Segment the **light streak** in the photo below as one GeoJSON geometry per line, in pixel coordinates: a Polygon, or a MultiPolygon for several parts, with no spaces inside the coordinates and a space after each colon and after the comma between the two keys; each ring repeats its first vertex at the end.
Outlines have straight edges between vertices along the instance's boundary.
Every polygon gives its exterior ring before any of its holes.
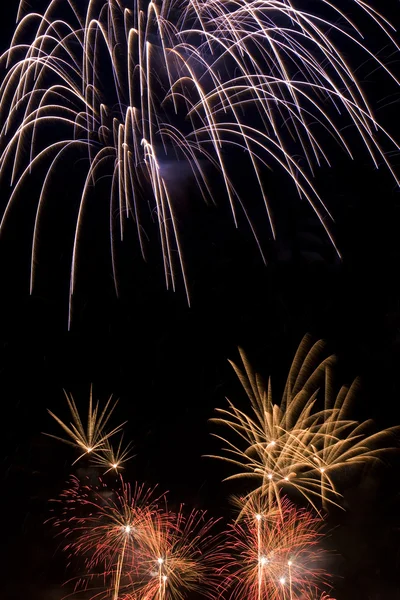
{"type": "Polygon", "coordinates": [[[329,577],[323,567],[325,553],[320,544],[323,537],[322,527],[323,523],[322,519],[306,510],[297,508],[285,498],[281,500],[280,505],[272,506],[266,497],[256,495],[249,504],[246,498],[238,502],[240,512],[239,518],[228,530],[226,538],[226,546],[229,552],[227,563],[227,574],[222,585],[225,594],[231,599],[242,598],[269,600],[299,600],[305,598],[320,598],[325,589],[330,587],[329,577]],[[264,505],[263,520],[254,520],[254,507],[264,505]]]}
{"type": "Polygon", "coordinates": [[[71,477],[71,485],[65,490],[57,503],[61,508],[54,511],[57,515],[53,519],[53,523],[63,541],[64,550],[67,554],[70,562],[76,557],[84,560],[85,574],[76,578],[76,589],[89,589],[93,587],[98,590],[93,597],[100,599],[112,598],[116,600],[141,579],[140,560],[148,537],[153,529],[153,522],[165,519],[161,507],[164,503],[164,497],[155,495],[155,489],[146,489],[142,486],[136,485],[132,488],[120,478],[118,489],[113,490],[101,479],[98,485],[84,484],[75,477],[71,477]]]}
{"type": "Polygon", "coordinates": [[[130,442],[125,446],[122,445],[123,439],[122,435],[117,445],[113,447],[109,439],[106,439],[98,452],[96,452],[92,459],[91,464],[105,468],[105,474],[111,471],[119,472],[124,468],[124,464],[134,456],[131,453],[132,444],[130,442]]]}
{"type": "Polygon", "coordinates": [[[226,556],[221,550],[222,536],[214,531],[217,520],[209,519],[204,511],[192,511],[186,514],[181,506],[177,513],[168,509],[165,495],[157,496],[154,489],[147,490],[142,486],[136,485],[132,489],[120,476],[118,489],[113,489],[100,479],[99,485],[82,484],[75,476],[57,503],[56,516],[52,520],[71,563],[76,558],[84,559],[85,573],[76,577],[76,590],[93,591],[92,600],[139,598],[144,600],[183,599],[187,594],[201,591],[202,595],[214,598],[221,571],[226,561],[226,556]]]}
{"type": "Polygon", "coordinates": [[[111,395],[101,412],[98,400],[94,405],[93,398],[93,389],[91,385],[90,391],[86,426],[80,416],[78,409],[73,396],[64,391],[72,420],[72,423],[67,424],[58,417],[50,410],[47,411],[63,430],[67,434],[68,438],[63,438],[50,434],[45,433],[45,435],[77,448],[82,452],[75,461],[76,462],[84,456],[89,454],[92,459],[94,464],[111,467],[107,470],[111,470],[116,463],[115,469],[118,470],[121,464],[128,459],[130,445],[124,449],[121,448],[122,437],[116,452],[114,452],[108,438],[120,432],[125,422],[106,432],[106,428],[116,406],[117,401],[112,402],[113,398],[111,395]]]}
{"type": "Polygon", "coordinates": [[[350,387],[342,386],[336,396],[334,392],[332,368],[335,361],[334,355],[321,359],[324,346],[323,342],[312,344],[307,335],[300,345],[293,362],[280,405],[273,401],[270,380],[266,386],[259,375],[254,372],[244,353],[240,351],[243,367],[232,365],[250,401],[251,413],[239,409],[233,402],[228,400],[228,409],[217,409],[219,417],[211,420],[229,429],[231,436],[214,435],[224,443],[224,456],[213,456],[232,464],[239,472],[226,479],[247,478],[256,485],[248,495],[249,500],[255,494],[262,493],[274,505],[279,502],[280,497],[291,490],[299,492],[318,510],[318,498],[325,508],[330,504],[341,506],[341,497],[335,482],[335,476],[345,469],[355,468],[366,463],[379,462],[382,455],[390,450],[390,443],[400,428],[396,427],[371,433],[372,424],[370,420],[360,423],[349,418],[349,412],[357,390],[357,379],[350,387]]]}
{"type": "Polygon", "coordinates": [[[166,173],[169,164],[179,170],[185,164],[201,197],[214,203],[221,194],[212,185],[217,173],[236,224],[242,211],[263,254],[262,244],[254,218],[258,205],[264,207],[272,235],[276,236],[272,207],[269,201],[266,169],[278,169],[289,177],[299,195],[307,200],[333,244],[330,212],[312,183],[316,166],[329,163],[327,134],[352,158],[352,149],[360,140],[375,166],[386,165],[398,181],[386,154],[389,147],[398,151],[398,143],[378,123],[353,69],[341,48],[354,48],[398,85],[398,80],[380,58],[369,50],[357,25],[357,16],[368,19],[398,53],[392,25],[379,13],[360,0],[349,0],[349,9],[354,9],[354,20],[348,17],[332,2],[320,1],[323,17],[284,0],[81,0],[78,10],[70,0],[50,0],[44,14],[26,12],[26,3],[20,2],[17,26],[10,47],[2,56],[3,77],[0,92],[0,174],[13,188],[3,212],[0,230],[5,228],[20,191],[27,188],[36,169],[44,173],[33,227],[31,261],[31,291],[35,286],[40,248],[41,223],[51,197],[62,183],[61,164],[73,164],[78,156],[88,160],[80,191],[71,255],[70,295],[70,318],[92,187],[109,178],[110,234],[111,256],[116,291],[118,295],[117,257],[130,220],[134,223],[140,254],[147,257],[147,206],[157,225],[167,287],[176,287],[180,271],[188,299],[189,291],[172,185],[166,173]],[[237,166],[239,159],[254,191],[251,202],[241,197],[237,166]],[[355,136],[344,137],[344,129],[351,124],[355,136]]]}

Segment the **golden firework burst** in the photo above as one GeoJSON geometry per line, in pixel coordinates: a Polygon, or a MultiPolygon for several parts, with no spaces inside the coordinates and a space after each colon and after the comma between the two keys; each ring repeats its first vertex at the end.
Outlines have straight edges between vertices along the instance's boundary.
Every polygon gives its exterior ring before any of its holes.
{"type": "Polygon", "coordinates": [[[230,429],[234,441],[228,436],[214,435],[224,442],[224,455],[215,457],[233,464],[240,471],[226,479],[249,478],[256,484],[250,495],[261,492],[273,503],[278,502],[280,495],[294,489],[300,493],[316,508],[315,500],[319,497],[325,505],[329,503],[340,505],[340,495],[335,482],[335,476],[340,474],[343,468],[380,460],[382,453],[388,450],[394,435],[400,429],[396,427],[371,433],[372,421],[368,420],[360,423],[348,417],[358,385],[358,379],[349,387],[343,385],[335,395],[332,368],[335,362],[334,355],[322,359],[324,344],[321,340],[313,344],[307,335],[301,343],[291,366],[281,402],[277,404],[273,399],[271,381],[266,385],[258,374],[254,372],[244,352],[240,350],[242,367],[231,363],[250,401],[251,415],[228,400],[228,409],[216,409],[219,416],[211,421],[230,429]]]}

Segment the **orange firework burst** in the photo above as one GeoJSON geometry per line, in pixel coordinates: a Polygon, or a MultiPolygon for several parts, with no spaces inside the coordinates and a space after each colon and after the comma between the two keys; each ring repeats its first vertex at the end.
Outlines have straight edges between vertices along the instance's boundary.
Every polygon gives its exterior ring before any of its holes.
{"type": "Polygon", "coordinates": [[[136,485],[133,489],[120,478],[120,488],[114,492],[102,481],[96,486],[82,483],[74,476],[70,486],[61,496],[62,515],[53,520],[56,527],[65,540],[64,548],[72,561],[73,555],[84,559],[86,571],[85,576],[77,578],[77,588],[97,581],[107,588],[102,597],[107,598],[111,589],[115,600],[124,588],[129,588],[139,575],[140,555],[153,527],[153,521],[165,518],[161,513],[160,504],[164,501],[164,496],[156,497],[154,490],[147,490],[142,486],[136,485]]]}
{"type": "Polygon", "coordinates": [[[156,497],[153,490],[146,490],[140,485],[133,489],[120,478],[120,489],[115,492],[102,482],[97,486],[83,485],[74,477],[71,485],[61,496],[62,515],[52,521],[66,541],[64,548],[71,560],[74,556],[84,558],[86,575],[77,577],[76,589],[94,589],[93,598],[100,599],[139,598],[148,600],[183,599],[187,592],[199,591],[212,597],[224,557],[218,548],[217,538],[213,530],[216,520],[208,519],[204,511],[192,511],[187,517],[182,509],[175,513],[168,510],[165,496],[156,497]]]}
{"type": "Polygon", "coordinates": [[[228,563],[228,574],[221,588],[232,598],[247,598],[253,600],[300,600],[321,597],[322,588],[327,586],[327,576],[323,568],[324,551],[320,548],[322,520],[305,509],[299,509],[286,499],[282,499],[279,506],[273,506],[259,498],[259,502],[248,503],[245,499],[241,507],[240,518],[228,531],[226,546],[230,552],[228,563]]]}
{"type": "Polygon", "coordinates": [[[244,369],[232,365],[251,402],[252,416],[241,410],[230,401],[228,410],[217,409],[220,417],[211,420],[226,427],[234,434],[234,442],[225,437],[215,436],[224,442],[226,455],[218,458],[233,464],[240,472],[227,478],[249,478],[256,483],[255,490],[248,495],[261,493],[274,505],[279,502],[280,493],[292,490],[299,492],[316,508],[315,499],[320,498],[324,504],[329,503],[340,505],[340,494],[336,487],[335,478],[344,468],[379,461],[382,452],[387,451],[387,444],[399,429],[395,427],[371,434],[371,420],[360,423],[349,418],[349,412],[357,386],[357,380],[349,388],[343,385],[335,397],[332,379],[333,355],[321,360],[321,355],[324,345],[321,341],[311,345],[309,337],[305,337],[299,347],[290,370],[281,404],[274,404],[270,380],[266,387],[259,375],[253,371],[244,353],[240,351],[244,369]],[[318,409],[318,402],[322,401],[322,407],[318,409]]]}
{"type": "Polygon", "coordinates": [[[146,541],[143,565],[148,574],[147,582],[144,578],[140,591],[140,596],[149,600],[163,599],[182,599],[189,592],[199,592],[210,597],[214,597],[221,567],[226,561],[226,557],[218,546],[218,542],[222,545],[222,539],[214,532],[215,520],[207,518],[204,511],[194,510],[186,516],[182,508],[176,513],[169,513],[167,519],[153,520],[153,529],[146,541]]]}

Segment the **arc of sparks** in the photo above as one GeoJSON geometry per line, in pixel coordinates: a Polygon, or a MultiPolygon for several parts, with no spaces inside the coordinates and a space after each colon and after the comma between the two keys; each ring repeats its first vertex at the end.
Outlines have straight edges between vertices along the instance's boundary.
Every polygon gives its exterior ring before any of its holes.
{"type": "Polygon", "coordinates": [[[37,283],[42,221],[54,189],[54,181],[61,182],[60,163],[84,157],[87,165],[79,190],[71,256],[69,324],[72,318],[72,307],[92,190],[108,179],[110,251],[116,293],[119,294],[118,256],[130,219],[135,225],[139,252],[146,258],[149,221],[156,221],[166,285],[174,289],[182,281],[189,302],[190,296],[175,193],[174,175],[186,173],[205,202],[215,203],[221,194],[212,181],[220,181],[235,224],[242,211],[265,260],[264,251],[254,213],[262,205],[273,239],[277,234],[266,174],[276,168],[293,182],[294,190],[307,201],[334,246],[331,212],[312,183],[317,166],[330,163],[327,133],[351,158],[359,138],[376,168],[385,165],[398,183],[398,178],[388,158],[388,149],[399,150],[398,142],[379,123],[355,74],[341,49],[341,43],[362,53],[398,87],[399,81],[384,62],[369,50],[357,25],[357,17],[368,18],[397,54],[399,47],[390,22],[365,2],[349,0],[355,16],[351,19],[333,2],[323,2],[324,18],[286,0],[132,0],[83,0],[78,9],[70,0],[50,0],[43,14],[28,12],[26,1],[19,4],[18,22],[10,47],[0,58],[4,74],[0,88],[0,179],[10,182],[13,190],[4,208],[0,228],[0,234],[7,225],[20,192],[29,185],[29,177],[38,169],[44,171],[33,228],[31,259],[31,292],[37,283]],[[239,160],[257,192],[251,202],[241,197],[237,165],[239,160]],[[344,135],[350,124],[355,136],[344,135]]]}

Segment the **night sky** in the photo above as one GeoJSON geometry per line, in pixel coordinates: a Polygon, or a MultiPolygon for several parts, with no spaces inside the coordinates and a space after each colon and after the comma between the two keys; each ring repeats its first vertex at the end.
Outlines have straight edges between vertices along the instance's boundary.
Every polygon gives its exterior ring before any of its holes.
{"type": "MultiPolygon", "coordinates": [[[[49,500],[56,497],[73,471],[71,449],[41,434],[56,431],[47,409],[67,418],[63,389],[69,390],[85,409],[91,382],[98,399],[105,400],[112,392],[119,400],[115,419],[127,420],[126,437],[133,440],[135,457],[128,465],[125,477],[168,490],[171,504],[183,502],[217,516],[229,517],[228,498],[235,490],[233,484],[220,482],[229,473],[224,464],[201,457],[219,449],[209,432],[216,429],[208,422],[216,407],[225,407],[225,395],[246,407],[246,399],[227,361],[237,359],[237,345],[245,349],[258,371],[273,378],[278,398],[294,353],[303,335],[310,332],[315,339],[324,338],[339,358],[338,383],[349,383],[359,374],[363,385],[354,412],[355,418],[373,418],[380,428],[400,423],[400,235],[400,194],[386,170],[374,170],[361,148],[358,158],[351,162],[341,153],[334,154],[333,169],[319,168],[316,183],[336,219],[334,234],[343,257],[340,261],[305,202],[298,199],[292,187],[279,174],[269,173],[271,194],[276,208],[278,239],[274,241],[265,233],[268,264],[264,265],[245,222],[236,230],[226,206],[206,207],[187,184],[180,189],[178,210],[192,302],[189,308],[180,285],[175,293],[165,289],[157,241],[150,249],[147,264],[142,261],[135,245],[128,240],[120,256],[121,298],[115,298],[108,255],[107,212],[102,203],[92,206],[74,306],[72,326],[68,332],[70,189],[62,188],[43,226],[38,285],[29,296],[29,252],[35,199],[26,189],[0,241],[0,391],[3,452],[1,479],[1,572],[0,597],[9,600],[58,600],[68,592],[60,586],[68,577],[63,556],[46,521],[50,515],[49,500]]],[[[396,573],[400,568],[400,507],[399,460],[393,458],[376,473],[365,472],[344,491],[347,511],[328,518],[329,544],[336,552],[333,562],[336,599],[395,600],[400,594],[396,573]]],[[[399,139],[399,91],[378,73],[367,71],[363,80],[383,124],[399,139]]],[[[1,3],[1,49],[5,49],[11,40],[14,18],[9,3],[1,3]]],[[[398,26],[398,1],[387,0],[389,17],[398,26]]],[[[383,51],[394,72],[400,73],[399,58],[383,51]]],[[[5,185],[0,190],[1,206],[6,203],[9,191],[5,185]]],[[[395,169],[400,167],[400,156],[391,156],[395,169]]],[[[371,47],[381,49],[380,39],[373,39],[371,47]]],[[[311,7],[316,3],[297,2],[311,7]]]]}

